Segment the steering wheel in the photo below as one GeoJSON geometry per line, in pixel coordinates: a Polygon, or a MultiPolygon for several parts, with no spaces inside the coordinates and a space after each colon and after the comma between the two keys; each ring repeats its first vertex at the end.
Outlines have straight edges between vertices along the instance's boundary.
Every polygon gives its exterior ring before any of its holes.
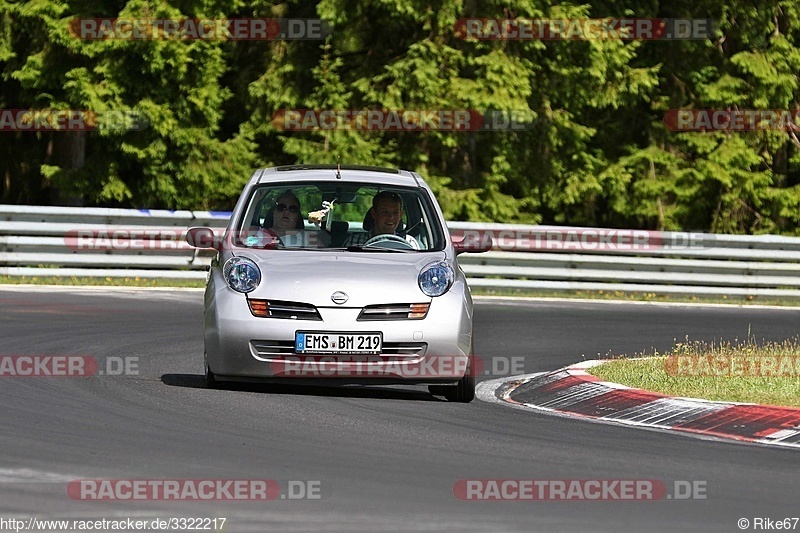
{"type": "Polygon", "coordinates": [[[412,245],[402,237],[392,234],[381,234],[373,237],[366,241],[363,246],[371,246],[383,242],[389,242],[396,243],[404,245],[404,248],[413,249],[412,245]]]}

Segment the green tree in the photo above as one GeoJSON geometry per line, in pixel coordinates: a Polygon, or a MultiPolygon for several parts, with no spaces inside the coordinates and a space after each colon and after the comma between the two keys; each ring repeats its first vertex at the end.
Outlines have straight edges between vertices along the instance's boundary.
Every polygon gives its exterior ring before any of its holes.
{"type": "MultiPolygon", "coordinates": [[[[36,158],[27,176],[30,181],[38,171],[47,187],[58,190],[58,199],[80,197],[88,204],[183,208],[210,208],[230,206],[233,197],[246,180],[256,160],[253,143],[246,132],[238,132],[227,138],[218,137],[222,105],[232,94],[218,82],[227,68],[224,41],[162,39],[136,40],[83,40],[69,30],[74,17],[176,18],[221,16],[230,9],[229,2],[199,1],[182,10],[163,2],[129,0],[121,10],[114,11],[115,2],[70,3],[58,0],[39,0],[4,5],[3,16],[10,20],[10,52],[5,54],[3,74],[18,107],[88,110],[98,115],[98,129],[84,134],[57,132],[38,134],[38,142],[50,146],[54,157],[36,158]],[[119,117],[137,117],[134,122],[120,123],[119,117]],[[76,143],[74,137],[85,137],[76,143]]],[[[16,141],[25,142],[30,138],[20,133],[16,141]]]]}

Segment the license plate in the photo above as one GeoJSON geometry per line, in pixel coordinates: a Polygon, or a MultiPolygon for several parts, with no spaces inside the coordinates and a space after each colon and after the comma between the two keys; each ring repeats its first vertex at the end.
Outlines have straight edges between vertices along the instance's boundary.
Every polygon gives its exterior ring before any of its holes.
{"type": "Polygon", "coordinates": [[[380,354],[382,349],[382,333],[377,332],[344,333],[334,332],[296,332],[295,347],[295,353],[316,354],[340,354],[344,355],[365,354],[380,354]]]}

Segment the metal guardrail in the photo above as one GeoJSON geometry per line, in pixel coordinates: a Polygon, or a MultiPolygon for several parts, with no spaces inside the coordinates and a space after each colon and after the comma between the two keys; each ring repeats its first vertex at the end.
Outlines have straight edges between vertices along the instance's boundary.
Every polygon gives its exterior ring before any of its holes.
{"type": "MultiPolygon", "coordinates": [[[[491,238],[496,249],[483,254],[461,254],[458,261],[473,287],[504,289],[576,290],[800,298],[800,238],[769,235],[751,236],[547,226],[510,225],[452,222],[447,225],[454,236],[477,242],[491,238]]],[[[203,279],[214,251],[194,249],[183,240],[187,229],[194,226],[207,226],[222,230],[227,224],[229,213],[213,212],[54,207],[0,205],[0,275],[20,276],[119,277],[203,279]]]]}

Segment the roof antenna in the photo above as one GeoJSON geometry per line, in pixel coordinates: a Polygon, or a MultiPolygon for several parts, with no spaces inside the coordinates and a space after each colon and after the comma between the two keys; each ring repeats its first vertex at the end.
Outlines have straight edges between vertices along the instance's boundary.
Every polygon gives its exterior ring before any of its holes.
{"type": "Polygon", "coordinates": [[[337,170],[336,177],[337,179],[341,179],[341,172],[340,174],[341,168],[341,155],[338,155],[337,170]]]}

